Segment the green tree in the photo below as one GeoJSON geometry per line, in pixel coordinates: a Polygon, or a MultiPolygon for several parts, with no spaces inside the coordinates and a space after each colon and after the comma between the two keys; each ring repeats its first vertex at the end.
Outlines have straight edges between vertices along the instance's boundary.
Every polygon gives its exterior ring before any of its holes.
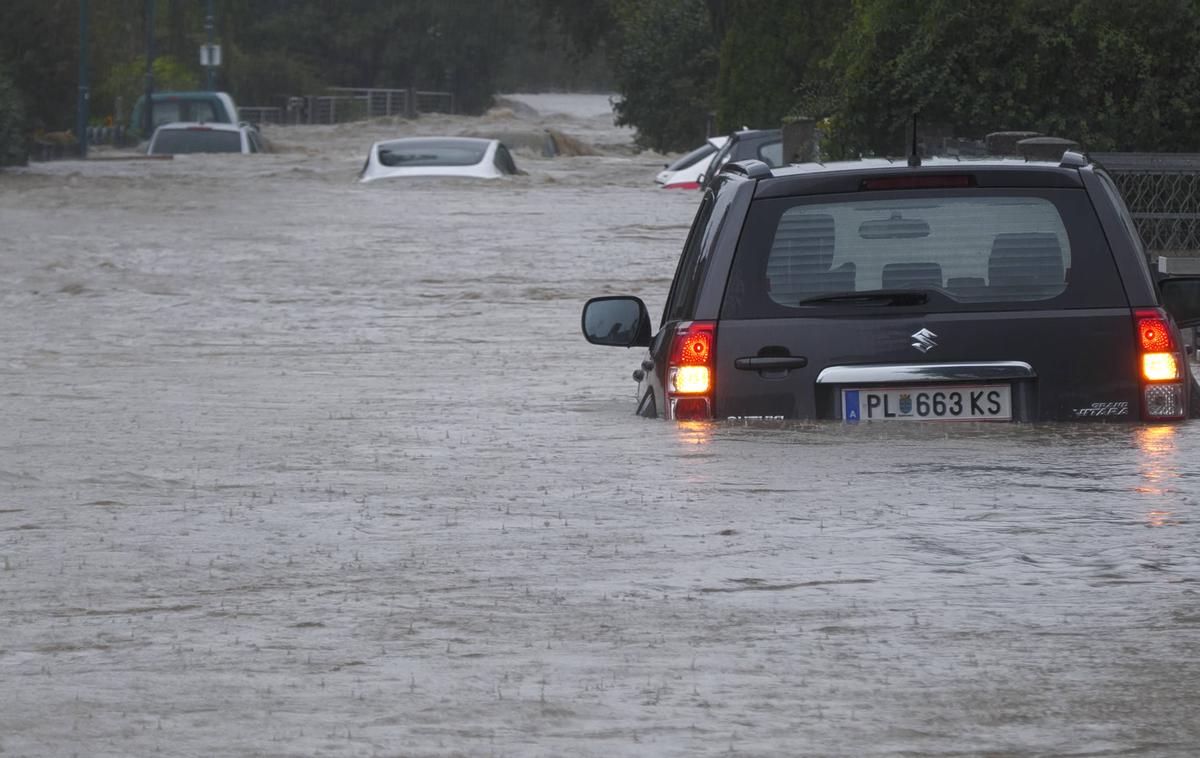
{"type": "Polygon", "coordinates": [[[831,52],[850,9],[849,0],[727,0],[723,9],[726,28],[721,41],[716,95],[718,131],[726,132],[745,126],[753,128],[775,128],[797,109],[812,117],[825,117],[833,85],[820,64],[831,52]]]}
{"type": "Polygon", "coordinates": [[[73,127],[77,87],[78,45],[78,0],[5,0],[0,5],[0,66],[6,68],[25,105],[29,128],[53,131],[73,127]]]}
{"type": "Polygon", "coordinates": [[[1191,0],[1153,0],[1133,6],[1110,0],[936,0],[918,5],[900,0],[856,0],[853,17],[830,60],[829,70],[839,72],[839,94],[832,121],[835,134],[849,153],[902,153],[905,129],[914,112],[922,123],[942,125],[963,137],[981,137],[990,131],[1025,129],[1076,139],[1091,150],[1194,150],[1200,147],[1200,115],[1191,95],[1200,83],[1200,12],[1191,0]]]}
{"type": "Polygon", "coordinates": [[[637,127],[636,144],[663,152],[692,148],[705,138],[712,107],[713,85],[717,72],[716,41],[708,10],[702,0],[616,0],[613,6],[616,28],[614,47],[611,53],[620,100],[614,105],[618,124],[637,127]]]}

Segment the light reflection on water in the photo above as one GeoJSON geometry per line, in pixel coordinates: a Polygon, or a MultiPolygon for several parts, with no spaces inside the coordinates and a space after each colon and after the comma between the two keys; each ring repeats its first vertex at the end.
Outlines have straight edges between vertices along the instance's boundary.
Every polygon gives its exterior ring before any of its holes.
{"type": "MultiPolygon", "coordinates": [[[[1176,494],[1176,486],[1180,477],[1178,462],[1179,451],[1177,443],[1178,430],[1175,425],[1155,425],[1140,428],[1135,431],[1135,441],[1140,457],[1139,465],[1142,484],[1135,488],[1140,494],[1156,496],[1168,501],[1167,496],[1176,494]]],[[[1146,512],[1146,521],[1151,527],[1178,526],[1181,522],[1176,517],[1175,511],[1156,507],[1146,512]]]]}

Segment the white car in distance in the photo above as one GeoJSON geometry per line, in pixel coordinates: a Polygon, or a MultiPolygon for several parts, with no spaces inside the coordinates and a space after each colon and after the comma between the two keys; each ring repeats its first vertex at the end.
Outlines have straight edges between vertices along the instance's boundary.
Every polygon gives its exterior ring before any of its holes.
{"type": "Polygon", "coordinates": [[[664,188],[677,189],[700,189],[699,181],[717,153],[727,140],[728,136],[716,136],[708,139],[705,144],[685,154],[666,166],[657,174],[655,181],[664,188]]]}
{"type": "Polygon", "coordinates": [[[389,178],[424,177],[467,177],[489,179],[522,173],[516,166],[508,149],[497,139],[454,137],[419,137],[383,141],[373,144],[360,176],[360,183],[389,178]]]}
{"type": "Polygon", "coordinates": [[[203,122],[169,122],[157,127],[147,147],[147,155],[172,155],[194,153],[240,153],[244,154],[264,152],[264,145],[258,131],[251,126],[244,124],[211,123],[203,122]]]}

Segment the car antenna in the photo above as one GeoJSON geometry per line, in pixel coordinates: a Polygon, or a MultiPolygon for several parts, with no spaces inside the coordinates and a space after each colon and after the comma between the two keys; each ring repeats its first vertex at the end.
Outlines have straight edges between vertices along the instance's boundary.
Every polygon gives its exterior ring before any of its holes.
{"type": "Polygon", "coordinates": [[[918,150],[917,127],[917,114],[914,110],[912,117],[912,135],[911,150],[907,162],[908,167],[918,167],[922,165],[921,158],[918,150]]]}

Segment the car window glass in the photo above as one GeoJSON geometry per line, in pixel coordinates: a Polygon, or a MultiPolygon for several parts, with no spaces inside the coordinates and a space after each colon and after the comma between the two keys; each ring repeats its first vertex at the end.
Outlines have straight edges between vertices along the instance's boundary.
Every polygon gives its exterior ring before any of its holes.
{"type": "Polygon", "coordinates": [[[671,171],[679,171],[694,164],[703,158],[712,154],[718,150],[712,145],[707,143],[703,146],[691,151],[680,157],[666,166],[666,170],[671,171]]]}
{"type": "Polygon", "coordinates": [[[485,140],[461,140],[409,139],[381,144],[378,148],[378,160],[382,165],[390,167],[461,166],[478,165],[484,158],[488,145],[485,140]]]}
{"type": "Polygon", "coordinates": [[[189,115],[186,120],[200,122],[213,122],[218,120],[212,103],[205,101],[195,101],[190,103],[189,115]]]}
{"type": "Polygon", "coordinates": [[[191,129],[162,129],[157,132],[152,145],[152,153],[157,154],[174,154],[227,152],[240,153],[242,149],[241,135],[239,131],[216,130],[205,128],[195,128],[191,129]]]}
{"type": "Polygon", "coordinates": [[[153,123],[156,127],[161,124],[187,120],[181,116],[180,107],[179,102],[155,102],[153,105],[153,123]]]}
{"type": "Polygon", "coordinates": [[[1081,190],[997,191],[955,194],[923,193],[918,197],[889,193],[868,197],[842,195],[837,202],[795,198],[755,202],[739,245],[724,307],[744,317],[786,316],[803,309],[802,300],[837,294],[886,290],[936,291],[948,308],[1017,307],[1063,298],[1063,304],[1112,305],[1123,300],[1123,291],[1087,196],[1081,190]],[[1082,265],[1077,250],[1094,251],[1082,265]],[[1076,294],[1063,297],[1071,283],[1079,283],[1076,294]]]}
{"type": "Polygon", "coordinates": [[[1136,250],[1144,259],[1146,258],[1144,246],[1135,222],[1126,205],[1121,194],[1111,179],[1105,172],[1097,171],[1096,174],[1099,178],[1104,189],[1113,205],[1117,209],[1119,217],[1133,243],[1136,250]]]}
{"type": "Polygon", "coordinates": [[[690,318],[698,284],[697,280],[701,271],[700,260],[714,204],[713,194],[709,192],[704,197],[695,217],[676,271],[668,301],[664,311],[663,322],[690,318]]]}
{"type": "Polygon", "coordinates": [[[764,162],[769,166],[774,167],[778,167],[783,165],[782,147],[782,141],[776,141],[763,144],[758,149],[758,159],[764,162]]]}
{"type": "Polygon", "coordinates": [[[711,185],[713,177],[720,172],[721,168],[730,161],[733,153],[733,148],[736,143],[731,138],[717,153],[712,160],[704,175],[704,180],[707,185],[711,185]]]}
{"type": "Polygon", "coordinates": [[[516,169],[515,164],[508,150],[501,144],[497,149],[495,159],[495,165],[503,174],[516,174],[516,169]]]}

